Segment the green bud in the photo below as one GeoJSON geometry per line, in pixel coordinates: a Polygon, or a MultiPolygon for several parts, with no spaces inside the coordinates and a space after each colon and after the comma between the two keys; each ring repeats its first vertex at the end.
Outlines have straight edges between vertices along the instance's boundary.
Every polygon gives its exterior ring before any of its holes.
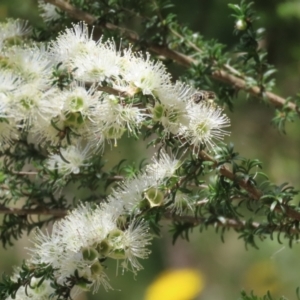
{"type": "Polygon", "coordinates": [[[160,206],[162,205],[164,198],[164,194],[159,190],[155,188],[149,188],[145,193],[145,198],[149,201],[151,209],[153,207],[160,206]]]}
{"type": "Polygon", "coordinates": [[[108,234],[107,238],[111,244],[113,244],[120,241],[122,238],[124,234],[123,230],[115,229],[113,230],[108,234]]]}
{"type": "Polygon", "coordinates": [[[140,210],[146,210],[150,208],[150,205],[148,200],[146,199],[142,199],[144,200],[140,201],[138,206],[140,210]]]}
{"type": "Polygon", "coordinates": [[[72,110],[72,112],[76,112],[81,110],[83,108],[84,104],[84,102],[82,98],[80,97],[75,97],[71,99],[70,100],[70,106],[72,110]]]}
{"type": "Polygon", "coordinates": [[[235,25],[236,29],[242,31],[246,29],[247,29],[247,22],[243,19],[238,19],[235,25]]]}
{"type": "Polygon", "coordinates": [[[172,114],[169,115],[168,118],[170,122],[175,123],[178,119],[179,114],[178,111],[173,111],[172,114]]]}
{"type": "Polygon", "coordinates": [[[98,259],[99,254],[98,252],[95,248],[91,247],[86,247],[81,250],[82,254],[84,260],[89,261],[94,261],[97,257],[98,259]]]}
{"type": "Polygon", "coordinates": [[[96,247],[97,251],[99,252],[102,257],[106,257],[109,253],[111,250],[112,246],[110,245],[108,240],[106,239],[104,240],[102,240],[96,247]]]}
{"type": "Polygon", "coordinates": [[[64,125],[68,127],[77,127],[81,125],[84,121],[84,119],[81,113],[79,112],[75,112],[71,113],[68,113],[64,116],[66,116],[66,120],[64,121],[64,125]]]}
{"type": "Polygon", "coordinates": [[[119,139],[121,138],[123,134],[126,130],[125,128],[121,128],[113,127],[113,126],[107,129],[107,130],[103,132],[103,136],[104,134],[105,138],[110,139],[119,139]]]}
{"type": "Polygon", "coordinates": [[[126,253],[124,249],[123,248],[119,248],[117,249],[116,249],[112,251],[109,253],[109,257],[115,259],[125,259],[126,257],[126,253]]]}
{"type": "Polygon", "coordinates": [[[90,268],[91,270],[92,275],[100,275],[102,273],[103,269],[103,267],[99,261],[95,261],[97,262],[94,262],[90,268]]]}
{"type": "Polygon", "coordinates": [[[164,113],[164,109],[163,105],[159,104],[156,104],[154,108],[153,109],[152,114],[153,112],[153,119],[156,120],[160,120],[162,117],[164,113]]]}

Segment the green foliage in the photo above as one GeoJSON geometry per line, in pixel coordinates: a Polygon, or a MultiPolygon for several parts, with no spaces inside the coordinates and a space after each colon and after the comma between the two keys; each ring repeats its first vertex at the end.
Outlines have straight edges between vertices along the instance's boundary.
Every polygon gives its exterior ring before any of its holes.
{"type": "MultiPolygon", "coordinates": [[[[268,290],[267,294],[262,297],[259,297],[254,294],[253,291],[249,294],[247,294],[244,290],[241,294],[241,298],[238,299],[241,300],[275,300],[271,295],[271,294],[268,290]]],[[[277,300],[286,300],[286,298],[285,297],[281,297],[277,300]]],[[[297,297],[298,299],[300,298],[298,297],[297,297]]]]}
{"type": "MultiPolygon", "coordinates": [[[[247,247],[259,248],[259,242],[267,238],[276,239],[280,245],[285,238],[291,247],[299,238],[300,206],[294,203],[299,191],[286,183],[277,185],[270,181],[268,175],[262,172],[262,162],[257,159],[249,159],[239,154],[232,143],[219,143],[212,152],[202,144],[198,154],[192,153],[190,146],[179,137],[165,131],[162,125],[158,122],[153,125],[148,121],[140,135],[143,139],[147,139],[148,146],[157,146],[181,157],[183,162],[173,178],[167,181],[160,187],[168,200],[166,205],[151,208],[146,200],[142,201],[138,218],[146,221],[154,234],[159,236],[163,219],[169,220],[174,244],[179,237],[188,240],[192,231],[202,231],[214,226],[217,235],[224,241],[226,231],[233,229],[247,247]],[[185,211],[181,216],[170,209],[178,192],[188,195],[196,208],[195,213],[185,211]]],[[[119,40],[123,37],[121,48],[131,44],[134,50],[154,50],[157,59],[161,59],[165,53],[173,53],[163,58],[171,69],[177,63],[187,68],[178,75],[185,81],[200,89],[216,91],[217,97],[216,103],[233,111],[239,90],[243,89],[249,97],[255,96],[265,103],[270,104],[270,93],[275,86],[274,75],[276,70],[269,62],[267,53],[261,44],[264,38],[264,29],[255,27],[259,15],[253,10],[254,2],[249,3],[243,0],[238,4],[228,4],[235,22],[233,33],[238,39],[233,51],[227,50],[227,46],[213,39],[209,40],[178,22],[177,17],[172,11],[172,3],[168,0],[153,1],[127,0],[86,1],[74,0],[69,2],[81,11],[87,12],[95,17],[95,34],[119,40]],[[122,35],[126,30],[109,31],[109,24],[130,29],[135,25],[138,29],[134,38],[122,35]]],[[[25,230],[28,234],[35,227],[41,227],[65,215],[68,210],[77,205],[79,201],[105,203],[110,191],[125,179],[133,178],[145,168],[145,160],[131,164],[121,158],[114,166],[107,168],[107,160],[100,154],[92,158],[79,174],[60,175],[57,170],[49,171],[45,165],[48,152],[46,145],[37,149],[28,141],[28,137],[24,136],[14,146],[3,151],[0,172],[0,180],[1,188],[9,192],[0,195],[1,206],[6,207],[23,200],[22,208],[15,214],[7,212],[4,216],[0,229],[0,239],[4,247],[12,245],[14,241],[20,238],[25,230]],[[62,214],[44,218],[39,217],[34,221],[28,217],[27,212],[46,212],[62,210],[62,214]],[[74,197],[71,201],[56,191],[63,188],[75,190],[74,197]],[[23,171],[29,164],[30,170],[23,171]]],[[[19,286],[28,286],[32,277],[41,278],[40,284],[48,278],[53,279],[53,270],[48,266],[40,266],[31,269],[24,264],[17,281],[13,281],[5,274],[0,285],[0,298],[4,300],[9,294],[13,299],[19,286]]],[[[271,122],[278,130],[285,133],[286,122],[293,122],[299,114],[299,96],[286,98],[283,104],[276,104],[275,116],[271,122]]],[[[60,30],[75,20],[61,10],[61,19],[51,22],[51,26],[35,28],[32,39],[41,42],[55,37],[60,30]]],[[[62,69],[58,63],[53,72],[53,84],[64,90],[74,79],[72,74],[75,70],[62,69]]],[[[55,295],[60,299],[70,299],[70,288],[85,281],[76,271],[65,286],[60,286],[55,281],[55,295]]],[[[52,126],[58,130],[58,135],[70,142],[75,133],[67,126],[63,131],[52,121],[52,126]]],[[[240,300],[272,300],[271,294],[260,297],[242,292],[240,300]]],[[[144,95],[135,99],[134,104],[146,107],[151,101],[144,95]]],[[[280,10],[282,15],[292,15],[281,6],[280,10]]],[[[64,159],[63,155],[54,147],[48,147],[64,159]]],[[[129,215],[124,226],[129,222],[129,215]]]]}
{"type": "MultiPolygon", "coordinates": [[[[22,286],[26,287],[30,285],[31,280],[33,277],[39,280],[38,287],[42,284],[44,280],[49,279],[53,279],[53,270],[50,266],[42,265],[38,267],[34,268],[29,268],[24,262],[20,268],[19,277],[13,280],[5,274],[2,275],[2,282],[0,282],[0,299],[4,299],[10,295],[15,300],[17,290],[22,286]]],[[[65,297],[60,299],[66,299],[65,297]]]]}
{"type": "Polygon", "coordinates": [[[300,6],[299,2],[295,1],[287,1],[289,2],[284,2],[279,4],[277,7],[277,13],[283,18],[289,19],[290,18],[300,18],[300,6]]]}

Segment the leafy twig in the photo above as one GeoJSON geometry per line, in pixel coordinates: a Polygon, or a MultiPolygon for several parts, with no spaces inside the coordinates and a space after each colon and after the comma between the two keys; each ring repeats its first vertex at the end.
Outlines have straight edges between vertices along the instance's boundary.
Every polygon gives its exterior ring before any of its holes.
{"type": "MultiPolygon", "coordinates": [[[[90,14],[76,8],[67,2],[60,0],[46,0],[44,1],[54,5],[67,13],[74,18],[78,20],[84,21],[88,24],[114,31],[118,31],[132,42],[139,42],[140,38],[137,33],[124,27],[120,27],[108,22],[106,22],[100,25],[97,24],[97,18],[90,14]]],[[[244,80],[221,69],[222,70],[217,70],[212,73],[212,78],[226,83],[238,89],[246,91],[253,96],[258,98],[262,98],[261,89],[257,86],[248,86],[244,80]]],[[[189,67],[198,62],[190,57],[176,51],[172,50],[165,46],[153,45],[147,45],[148,50],[173,60],[177,63],[186,67],[189,67]]],[[[287,102],[284,98],[271,92],[265,91],[264,95],[274,107],[281,107],[286,106],[293,111],[299,112],[297,105],[291,102],[287,102]]],[[[228,69],[228,65],[224,67],[228,69]]]]}

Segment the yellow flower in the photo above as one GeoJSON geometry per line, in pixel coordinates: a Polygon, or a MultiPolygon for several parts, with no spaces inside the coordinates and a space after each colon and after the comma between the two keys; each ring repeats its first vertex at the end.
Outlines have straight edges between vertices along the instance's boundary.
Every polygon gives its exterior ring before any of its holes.
{"type": "Polygon", "coordinates": [[[244,283],[246,290],[253,290],[255,294],[259,296],[263,296],[268,291],[270,291],[272,295],[276,295],[280,291],[282,287],[280,280],[280,276],[276,267],[272,261],[260,261],[250,266],[250,267],[246,272],[244,278],[244,283]]]}
{"type": "Polygon", "coordinates": [[[167,270],[160,274],[152,284],[147,288],[145,300],[191,300],[195,298],[202,291],[204,286],[204,281],[203,276],[198,270],[194,269],[175,269],[171,270],[167,270]]]}

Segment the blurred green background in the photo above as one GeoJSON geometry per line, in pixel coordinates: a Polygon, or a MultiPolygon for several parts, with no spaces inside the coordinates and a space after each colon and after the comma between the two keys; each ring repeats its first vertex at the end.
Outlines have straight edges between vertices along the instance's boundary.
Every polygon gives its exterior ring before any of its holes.
{"type": "MultiPolygon", "coordinates": [[[[213,300],[238,299],[240,290],[254,290],[259,294],[264,294],[269,288],[274,296],[284,295],[289,299],[295,299],[295,291],[300,282],[299,244],[295,244],[291,250],[283,239],[283,244],[268,239],[263,242],[258,242],[259,250],[251,248],[246,250],[242,241],[237,239],[237,234],[230,230],[225,236],[225,243],[223,243],[213,229],[200,233],[196,229],[192,235],[190,242],[178,241],[174,247],[168,233],[168,225],[166,224],[162,231],[164,237],[154,240],[150,259],[141,262],[145,268],[136,277],[130,273],[116,275],[116,265],[109,266],[108,271],[111,285],[116,289],[107,293],[101,287],[97,294],[81,295],[81,300],[105,299],[110,300],[126,299],[133,300],[143,300],[148,287],[163,270],[170,268],[194,267],[202,273],[204,287],[197,299],[213,300]]],[[[279,184],[286,182],[296,187],[300,186],[299,166],[300,162],[300,124],[298,120],[287,125],[287,135],[283,135],[270,125],[275,110],[256,100],[246,100],[245,94],[241,93],[236,101],[234,112],[227,112],[232,122],[231,136],[226,140],[234,143],[236,149],[244,157],[261,159],[264,169],[274,183],[279,184]]],[[[285,97],[296,94],[299,90],[300,54],[300,0],[291,1],[275,0],[253,1],[260,17],[257,25],[266,28],[264,44],[268,50],[270,63],[275,65],[278,71],[275,75],[277,82],[275,92],[285,97]]],[[[173,11],[177,13],[180,21],[208,38],[214,38],[227,45],[227,49],[233,48],[237,38],[232,34],[234,25],[227,4],[238,2],[225,0],[173,0],[174,6],[173,11]]],[[[8,17],[28,19],[33,23],[40,22],[37,11],[36,0],[0,0],[0,19],[3,20],[8,17]]],[[[0,272],[12,272],[12,265],[18,265],[27,256],[23,246],[28,246],[28,237],[16,242],[17,247],[11,247],[5,250],[0,249],[0,272]]],[[[117,155],[129,156],[133,160],[143,149],[140,144],[131,143],[131,149],[125,148],[126,141],[118,145],[117,155]]],[[[191,299],[172,299],[176,300],[193,300],[191,299]]]]}

